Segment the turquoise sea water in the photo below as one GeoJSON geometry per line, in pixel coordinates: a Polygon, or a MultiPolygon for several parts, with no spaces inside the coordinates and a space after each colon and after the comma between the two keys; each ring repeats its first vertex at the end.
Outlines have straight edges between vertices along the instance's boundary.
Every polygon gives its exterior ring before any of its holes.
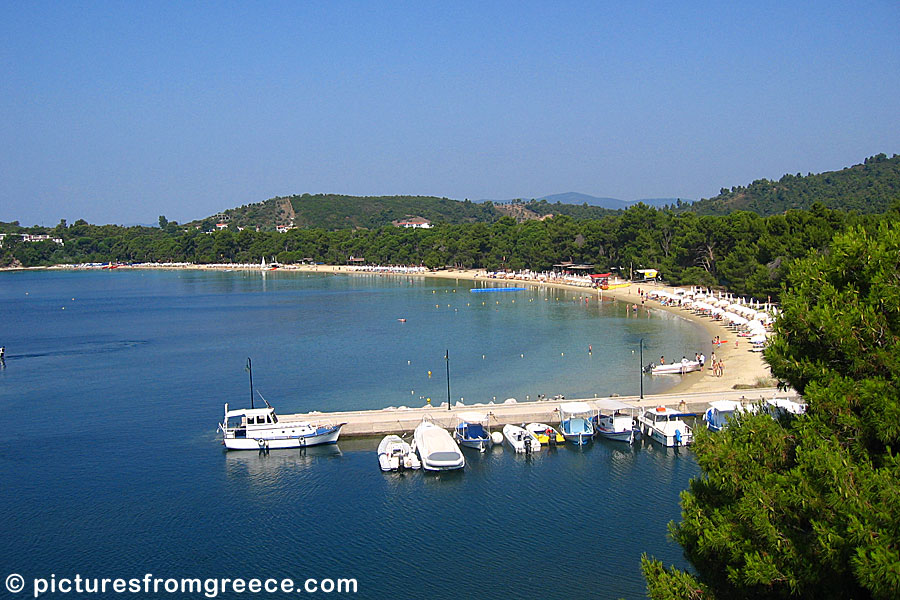
{"type": "MultiPolygon", "coordinates": [[[[464,473],[384,475],[376,468],[375,439],[343,440],[335,447],[300,451],[225,453],[215,434],[225,401],[235,408],[249,403],[245,359],[252,356],[255,385],[280,413],[411,405],[446,401],[445,351],[449,349],[452,400],[467,403],[562,394],[570,398],[638,392],[638,340],[645,339],[645,359],[693,354],[704,333],[680,318],[597,299],[585,293],[541,289],[495,294],[470,294],[471,282],[390,277],[194,271],[17,272],[0,275],[0,344],[7,347],[6,365],[0,368],[0,402],[8,423],[0,442],[0,506],[5,522],[0,531],[0,576],[15,572],[29,578],[80,574],[98,577],[228,577],[357,578],[360,597],[458,598],[471,596],[569,598],[572,584],[594,598],[638,598],[645,594],[638,563],[642,551],[683,566],[680,549],[666,538],[666,522],[678,516],[677,494],[698,471],[690,452],[599,442],[583,450],[560,448],[526,460],[498,449],[486,455],[467,454],[469,465],[464,473]]],[[[645,393],[661,391],[671,380],[645,379],[645,393]]]]}

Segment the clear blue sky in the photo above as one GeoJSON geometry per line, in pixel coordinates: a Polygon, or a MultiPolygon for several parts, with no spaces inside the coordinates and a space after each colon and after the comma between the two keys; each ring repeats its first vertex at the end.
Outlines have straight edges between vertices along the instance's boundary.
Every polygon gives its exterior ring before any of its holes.
{"type": "Polygon", "coordinates": [[[710,197],[721,188],[784,175],[840,169],[877,153],[900,153],[900,2],[467,2],[7,2],[0,3],[0,220],[53,225],[61,218],[99,223],[155,223],[159,214],[182,222],[278,195],[327,192],[358,195],[413,194],[469,199],[530,197],[572,191],[627,200],[650,197],[710,197]]]}

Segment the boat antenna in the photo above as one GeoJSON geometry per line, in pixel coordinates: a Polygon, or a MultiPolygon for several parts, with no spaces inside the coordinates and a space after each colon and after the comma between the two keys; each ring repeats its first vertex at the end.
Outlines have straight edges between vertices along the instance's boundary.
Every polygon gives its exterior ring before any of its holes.
{"type": "Polygon", "coordinates": [[[450,387],[449,364],[449,349],[447,349],[445,356],[446,365],[447,381],[447,387],[448,393],[447,391],[448,403],[448,411],[452,410],[451,409],[450,387]]]}
{"type": "Polygon", "coordinates": [[[255,408],[254,405],[253,384],[252,377],[252,364],[249,356],[247,359],[247,364],[245,369],[249,374],[250,391],[251,403],[251,409],[255,408]]]}
{"type": "Polygon", "coordinates": [[[271,409],[272,408],[271,406],[258,389],[256,392],[261,398],[263,400],[267,407],[271,409]]]}

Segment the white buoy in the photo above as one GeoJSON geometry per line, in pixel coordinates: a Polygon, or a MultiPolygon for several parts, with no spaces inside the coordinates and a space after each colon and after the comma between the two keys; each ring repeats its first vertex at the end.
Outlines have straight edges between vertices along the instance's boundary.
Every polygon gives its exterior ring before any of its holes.
{"type": "Polygon", "coordinates": [[[503,434],[499,431],[495,431],[491,433],[491,439],[493,444],[498,445],[502,445],[503,441],[503,434]]]}

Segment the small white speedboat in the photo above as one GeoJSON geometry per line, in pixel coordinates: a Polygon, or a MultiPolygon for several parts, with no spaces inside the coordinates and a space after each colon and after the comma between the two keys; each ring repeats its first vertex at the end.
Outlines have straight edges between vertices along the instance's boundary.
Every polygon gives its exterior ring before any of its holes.
{"type": "Polygon", "coordinates": [[[415,429],[413,447],[419,456],[424,470],[435,471],[461,469],[465,467],[465,459],[459,447],[448,432],[442,428],[427,420],[423,420],[415,429]]]}
{"type": "Polygon", "coordinates": [[[387,435],[380,443],[377,451],[379,463],[381,470],[385,472],[392,471],[400,471],[408,469],[419,469],[421,466],[420,460],[412,450],[410,444],[406,442],[396,435],[387,435]]]}
{"type": "Polygon", "coordinates": [[[529,453],[540,450],[541,445],[536,436],[531,432],[521,427],[507,423],[503,428],[502,432],[505,440],[512,447],[516,453],[529,453]]]}
{"type": "Polygon", "coordinates": [[[676,374],[683,374],[700,370],[702,365],[697,361],[691,361],[683,360],[683,361],[670,364],[655,365],[651,367],[650,371],[653,375],[676,374]]]}
{"type": "Polygon", "coordinates": [[[564,436],[557,430],[548,424],[540,423],[530,423],[525,426],[525,429],[533,434],[542,445],[560,445],[564,444],[565,440],[564,436]]]}

